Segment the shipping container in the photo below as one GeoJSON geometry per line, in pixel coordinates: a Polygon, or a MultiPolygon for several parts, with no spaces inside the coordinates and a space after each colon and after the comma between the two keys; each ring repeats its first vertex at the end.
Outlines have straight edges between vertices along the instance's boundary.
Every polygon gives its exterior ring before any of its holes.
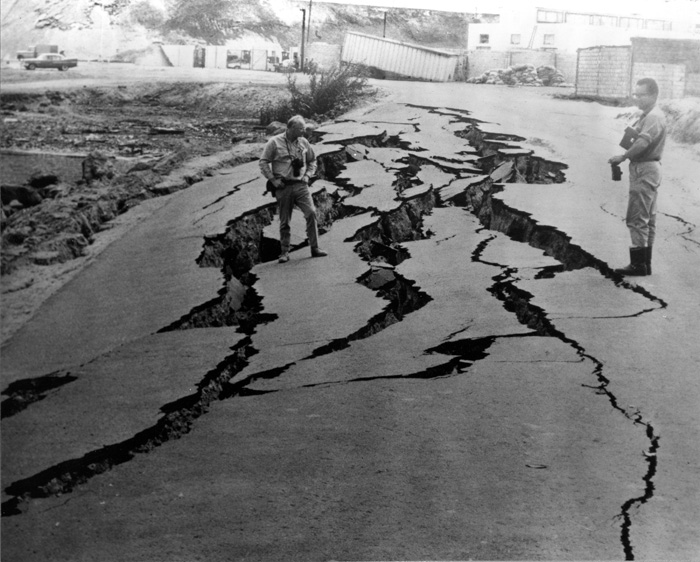
{"type": "Polygon", "coordinates": [[[459,58],[458,54],[363,34],[354,32],[346,32],[341,57],[341,62],[355,64],[361,64],[404,77],[432,81],[451,81],[455,79],[455,73],[459,58]]]}

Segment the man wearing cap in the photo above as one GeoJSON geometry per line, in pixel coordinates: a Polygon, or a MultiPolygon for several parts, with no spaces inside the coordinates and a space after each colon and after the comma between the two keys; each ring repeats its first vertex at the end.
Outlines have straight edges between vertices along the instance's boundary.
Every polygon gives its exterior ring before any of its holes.
{"type": "Polygon", "coordinates": [[[274,136],[267,142],[259,162],[261,172],[268,181],[268,188],[277,198],[279,210],[281,251],[278,263],[289,262],[289,253],[291,233],[290,222],[294,205],[302,211],[306,220],[306,229],[312,257],[322,257],[328,254],[318,247],[318,229],[316,212],[309,188],[309,179],[314,176],[317,168],[315,153],[310,143],[305,137],[306,123],[302,116],[296,115],[289,119],[285,132],[274,136]]]}
{"type": "Polygon", "coordinates": [[[634,276],[651,275],[652,249],[656,231],[657,196],[661,178],[661,161],[666,138],[666,125],[663,113],[656,105],[659,91],[656,81],[650,78],[642,78],[637,82],[633,96],[636,105],[643,112],[631,129],[633,141],[632,146],[621,143],[626,152],[608,159],[610,164],[619,164],[629,159],[630,185],[626,223],[631,235],[630,264],[623,268],[615,269],[615,273],[634,276]]]}

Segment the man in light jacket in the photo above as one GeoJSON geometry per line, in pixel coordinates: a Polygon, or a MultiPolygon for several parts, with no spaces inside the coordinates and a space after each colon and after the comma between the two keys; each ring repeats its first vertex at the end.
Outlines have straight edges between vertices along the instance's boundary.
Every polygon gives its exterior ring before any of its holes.
{"type": "Polygon", "coordinates": [[[318,231],[316,211],[309,189],[309,179],[315,175],[317,167],[316,157],[312,146],[304,136],[306,124],[302,116],[296,115],[289,119],[285,132],[274,136],[267,142],[259,162],[261,172],[268,181],[268,189],[273,192],[278,202],[279,209],[281,250],[279,263],[289,262],[289,253],[291,233],[290,222],[294,205],[302,211],[306,220],[306,229],[312,257],[328,256],[326,252],[320,249],[318,243],[318,231]]]}

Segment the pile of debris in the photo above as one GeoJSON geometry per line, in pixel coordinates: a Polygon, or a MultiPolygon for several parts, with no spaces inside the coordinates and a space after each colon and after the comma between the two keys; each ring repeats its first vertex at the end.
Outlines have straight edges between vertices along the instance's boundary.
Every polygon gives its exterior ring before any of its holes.
{"type": "Polygon", "coordinates": [[[2,251],[0,257],[0,274],[4,276],[27,264],[48,265],[64,262],[82,256],[98,231],[109,227],[104,224],[144,200],[186,188],[219,168],[256,160],[262,149],[262,144],[243,143],[229,150],[191,158],[191,150],[185,149],[171,153],[158,159],[138,160],[123,174],[115,165],[115,157],[98,151],[90,152],[82,163],[82,178],[76,182],[62,181],[58,174],[39,170],[22,185],[1,184],[2,204],[0,223],[2,251]]]}
{"type": "Polygon", "coordinates": [[[507,68],[490,70],[477,77],[468,79],[469,83],[488,84],[522,85],[529,86],[555,86],[562,85],[565,81],[564,75],[553,66],[544,65],[536,68],[532,65],[518,65],[507,68]]]}

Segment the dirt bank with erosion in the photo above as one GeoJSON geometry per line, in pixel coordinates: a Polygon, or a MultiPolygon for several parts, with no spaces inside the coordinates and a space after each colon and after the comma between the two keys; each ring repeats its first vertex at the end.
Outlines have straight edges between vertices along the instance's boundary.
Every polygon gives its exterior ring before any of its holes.
{"type": "Polygon", "coordinates": [[[3,201],[2,232],[2,342],[12,335],[50,294],[99,254],[101,250],[160,205],[156,201],[127,215],[123,214],[145,201],[182,189],[221,168],[257,158],[267,133],[259,123],[259,108],[287,96],[286,79],[273,73],[234,72],[202,74],[202,69],[151,69],[150,74],[132,65],[87,65],[76,72],[26,71],[6,67],[2,69],[3,92],[0,97],[3,201]]]}

